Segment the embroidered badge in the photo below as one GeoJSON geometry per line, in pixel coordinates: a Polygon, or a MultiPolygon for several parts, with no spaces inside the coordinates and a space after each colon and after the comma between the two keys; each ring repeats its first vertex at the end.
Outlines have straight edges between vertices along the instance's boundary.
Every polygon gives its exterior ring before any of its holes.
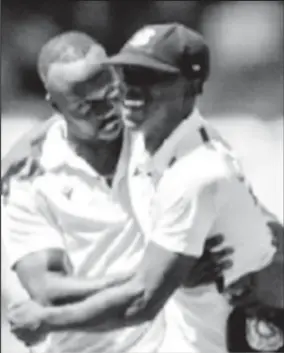
{"type": "Polygon", "coordinates": [[[129,44],[134,47],[138,47],[147,45],[150,41],[156,34],[155,30],[152,28],[148,28],[148,27],[143,29],[134,35],[133,38],[130,39],[129,44]]]}
{"type": "Polygon", "coordinates": [[[284,343],[283,334],[277,326],[270,322],[255,318],[248,318],[246,321],[246,335],[247,341],[250,347],[258,351],[275,351],[282,347],[284,343]]]}
{"type": "Polygon", "coordinates": [[[199,64],[196,64],[192,65],[192,68],[194,72],[199,72],[201,70],[201,66],[199,64]]]}

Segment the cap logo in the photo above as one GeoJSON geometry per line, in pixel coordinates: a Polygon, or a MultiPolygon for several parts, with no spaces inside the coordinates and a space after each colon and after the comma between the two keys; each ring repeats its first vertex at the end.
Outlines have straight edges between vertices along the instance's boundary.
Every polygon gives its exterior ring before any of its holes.
{"type": "Polygon", "coordinates": [[[150,42],[151,38],[155,36],[156,34],[155,30],[152,28],[144,28],[133,36],[133,37],[129,42],[130,45],[134,47],[138,47],[147,45],[150,42]]]}
{"type": "Polygon", "coordinates": [[[194,64],[192,67],[193,71],[196,72],[200,71],[201,67],[199,64],[194,64]]]}

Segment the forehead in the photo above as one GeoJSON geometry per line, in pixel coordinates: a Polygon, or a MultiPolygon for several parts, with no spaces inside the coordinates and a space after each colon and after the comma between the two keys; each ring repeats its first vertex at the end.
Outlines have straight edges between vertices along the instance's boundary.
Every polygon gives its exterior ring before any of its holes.
{"type": "Polygon", "coordinates": [[[100,91],[105,91],[116,79],[115,71],[111,68],[89,62],[84,59],[82,59],[75,62],[67,63],[57,63],[52,65],[49,70],[46,85],[47,90],[51,92],[67,95],[71,94],[79,96],[84,96],[92,92],[100,93],[100,91]]]}
{"type": "Polygon", "coordinates": [[[122,70],[125,81],[131,85],[138,86],[143,86],[150,87],[158,85],[162,86],[166,84],[170,81],[176,80],[179,76],[175,73],[170,73],[156,70],[143,67],[133,66],[123,66],[122,70]]]}
{"type": "Polygon", "coordinates": [[[81,81],[77,81],[70,84],[69,88],[69,92],[74,95],[81,97],[89,96],[87,95],[91,94],[95,99],[95,97],[99,98],[105,94],[113,84],[115,80],[114,74],[111,70],[107,68],[103,68],[98,72],[94,75],[90,75],[90,76],[81,81]]]}

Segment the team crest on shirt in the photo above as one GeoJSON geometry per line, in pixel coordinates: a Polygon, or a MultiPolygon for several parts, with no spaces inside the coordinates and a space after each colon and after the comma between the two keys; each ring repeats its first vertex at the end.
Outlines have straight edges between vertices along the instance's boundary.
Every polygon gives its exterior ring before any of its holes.
{"type": "Polygon", "coordinates": [[[247,341],[251,348],[255,349],[258,351],[275,351],[282,347],[284,343],[284,339],[283,334],[279,328],[272,323],[262,320],[255,318],[248,318],[246,321],[246,335],[247,341]]]}
{"type": "Polygon", "coordinates": [[[129,44],[134,47],[138,47],[147,45],[150,41],[156,34],[156,31],[152,28],[148,28],[148,27],[143,29],[134,35],[133,38],[130,39],[129,44]]]}

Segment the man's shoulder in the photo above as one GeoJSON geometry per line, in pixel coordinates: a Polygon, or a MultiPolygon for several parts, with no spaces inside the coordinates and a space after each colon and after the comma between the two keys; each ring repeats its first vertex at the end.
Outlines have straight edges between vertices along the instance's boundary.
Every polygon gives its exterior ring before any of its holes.
{"type": "Polygon", "coordinates": [[[171,200],[184,200],[188,197],[192,197],[205,192],[205,193],[214,197],[218,194],[220,187],[228,177],[228,173],[224,164],[220,158],[215,152],[203,147],[190,153],[182,156],[175,161],[163,174],[157,187],[157,195],[165,200],[171,202],[171,200]]]}
{"type": "Polygon", "coordinates": [[[40,123],[35,126],[21,137],[12,147],[9,151],[1,161],[1,179],[6,175],[9,170],[17,164],[17,165],[27,157],[31,156],[34,152],[35,155],[35,150],[39,151],[43,143],[50,128],[60,119],[59,116],[53,116],[45,121],[40,123]]]}
{"type": "Polygon", "coordinates": [[[217,151],[213,144],[203,144],[192,151],[186,152],[175,161],[165,172],[165,176],[173,180],[178,180],[179,183],[187,185],[191,185],[195,183],[199,185],[217,182],[229,177],[230,173],[226,162],[222,154],[217,151]]]}
{"type": "Polygon", "coordinates": [[[53,125],[60,120],[60,116],[54,116],[43,122],[38,124],[20,138],[12,147],[1,161],[1,195],[5,196],[7,194],[11,180],[18,177],[22,177],[27,180],[38,174],[40,171],[39,159],[42,151],[42,147],[48,132],[53,125]]]}

